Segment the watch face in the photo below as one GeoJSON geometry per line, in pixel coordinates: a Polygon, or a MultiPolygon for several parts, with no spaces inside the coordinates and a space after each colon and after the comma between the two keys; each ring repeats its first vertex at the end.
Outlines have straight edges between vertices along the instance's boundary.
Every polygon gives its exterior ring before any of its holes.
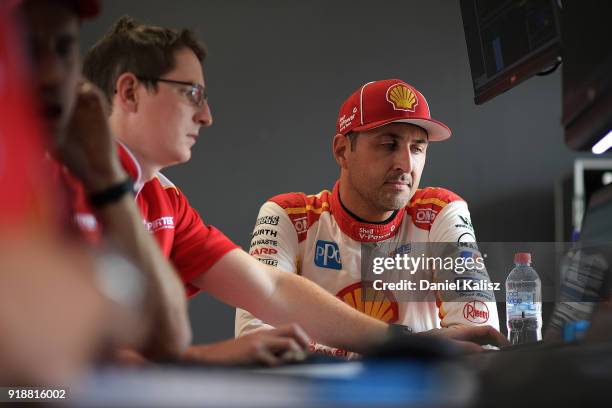
{"type": "Polygon", "coordinates": [[[139,310],[144,306],[145,294],[145,282],[140,270],[125,257],[114,251],[107,250],[97,254],[95,272],[96,280],[99,291],[108,298],[119,305],[131,310],[139,310]]]}

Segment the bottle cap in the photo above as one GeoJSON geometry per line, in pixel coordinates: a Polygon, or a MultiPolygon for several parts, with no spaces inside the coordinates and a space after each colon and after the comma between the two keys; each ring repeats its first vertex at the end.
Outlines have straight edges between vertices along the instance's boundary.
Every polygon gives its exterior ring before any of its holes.
{"type": "Polygon", "coordinates": [[[526,252],[520,252],[515,254],[514,259],[514,263],[517,264],[530,264],[531,262],[531,254],[526,252]]]}

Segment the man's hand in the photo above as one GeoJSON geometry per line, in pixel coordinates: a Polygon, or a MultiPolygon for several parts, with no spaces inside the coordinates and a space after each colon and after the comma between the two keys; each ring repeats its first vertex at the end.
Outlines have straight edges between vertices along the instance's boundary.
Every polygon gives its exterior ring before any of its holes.
{"type": "Polygon", "coordinates": [[[189,347],[183,359],[190,362],[199,362],[207,364],[234,365],[263,364],[270,366],[276,366],[286,362],[303,360],[310,340],[303,330],[298,325],[292,324],[269,330],[262,330],[234,339],[206,345],[196,345],[189,347]]]}
{"type": "Polygon", "coordinates": [[[126,175],[118,159],[112,135],[107,120],[106,108],[102,94],[93,84],[85,81],[79,85],[74,111],[65,136],[55,148],[56,154],[61,161],[70,171],[74,175],[80,179],[88,193],[93,193],[101,191],[116,183],[123,181],[126,175]]]}
{"type": "Polygon", "coordinates": [[[491,326],[487,325],[483,326],[454,326],[446,328],[435,329],[420,333],[423,335],[440,336],[450,340],[459,347],[466,352],[480,352],[484,350],[481,346],[489,344],[496,346],[505,346],[510,345],[509,341],[498,331],[491,326]]]}

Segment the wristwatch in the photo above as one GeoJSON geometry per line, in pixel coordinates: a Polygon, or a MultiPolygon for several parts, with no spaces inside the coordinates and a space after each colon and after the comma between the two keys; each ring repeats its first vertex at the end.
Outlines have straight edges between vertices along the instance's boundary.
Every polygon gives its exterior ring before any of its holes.
{"type": "Polygon", "coordinates": [[[115,202],[119,201],[126,193],[134,193],[134,185],[132,179],[128,176],[124,181],[114,184],[107,188],[99,192],[89,194],[88,198],[89,202],[94,208],[98,209],[115,202]]]}

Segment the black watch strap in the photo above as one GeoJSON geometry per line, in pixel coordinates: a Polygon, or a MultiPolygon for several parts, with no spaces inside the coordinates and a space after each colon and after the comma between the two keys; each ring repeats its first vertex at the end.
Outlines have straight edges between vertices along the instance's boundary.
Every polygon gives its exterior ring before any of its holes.
{"type": "Polygon", "coordinates": [[[122,198],[126,193],[133,193],[134,187],[133,183],[130,177],[127,177],[127,179],[121,182],[115,184],[99,192],[93,193],[88,196],[89,203],[95,208],[98,209],[115,202],[122,198]]]}

